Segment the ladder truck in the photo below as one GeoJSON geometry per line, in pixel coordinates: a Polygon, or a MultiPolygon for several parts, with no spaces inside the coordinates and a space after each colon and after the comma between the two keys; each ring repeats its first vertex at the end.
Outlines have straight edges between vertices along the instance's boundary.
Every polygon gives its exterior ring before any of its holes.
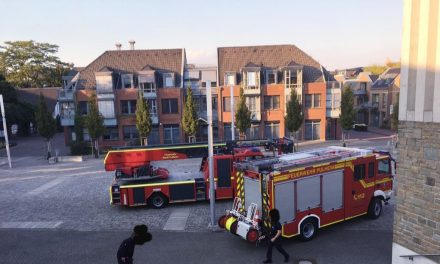
{"type": "MultiPolygon", "coordinates": [[[[157,209],[165,207],[169,203],[209,200],[209,194],[208,145],[205,143],[195,143],[191,144],[184,144],[151,146],[131,148],[120,148],[109,151],[104,159],[105,171],[115,171],[115,176],[109,189],[110,195],[110,203],[115,205],[130,206],[140,206],[147,205],[157,209]],[[170,172],[169,168],[153,166],[152,162],[168,160],[176,166],[182,166],[182,160],[200,158],[201,162],[196,169],[189,173],[181,171],[170,172]]],[[[236,182],[233,171],[233,162],[263,158],[263,153],[259,147],[268,143],[265,139],[258,141],[245,141],[214,143],[215,154],[213,158],[214,165],[215,199],[223,199],[234,198],[236,191],[236,182]]],[[[280,153],[286,148],[276,147],[280,153]]]]}
{"type": "Polygon", "coordinates": [[[311,240],[317,233],[319,228],[326,227],[347,220],[367,214],[372,220],[377,218],[381,215],[383,203],[387,204],[393,192],[393,179],[395,172],[395,162],[389,153],[365,149],[338,147],[327,147],[314,150],[256,160],[236,162],[234,166],[237,180],[237,194],[231,210],[227,210],[226,214],[220,217],[218,221],[219,226],[248,241],[254,243],[258,241],[266,232],[270,228],[269,211],[274,208],[279,209],[282,228],[282,236],[288,238],[298,236],[305,241],[311,240]]]}

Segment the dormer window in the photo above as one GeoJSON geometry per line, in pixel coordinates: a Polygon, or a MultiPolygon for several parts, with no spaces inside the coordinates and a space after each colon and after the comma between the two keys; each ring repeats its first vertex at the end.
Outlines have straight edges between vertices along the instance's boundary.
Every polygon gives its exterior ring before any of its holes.
{"type": "Polygon", "coordinates": [[[270,71],[266,71],[266,84],[272,84],[277,83],[277,73],[278,72],[274,71],[268,70],[270,71]]]}
{"type": "Polygon", "coordinates": [[[235,85],[236,83],[236,74],[231,72],[227,73],[225,73],[225,85],[229,86],[231,85],[235,85]]]}
{"type": "Polygon", "coordinates": [[[130,88],[134,88],[133,81],[133,75],[131,74],[125,74],[123,75],[122,76],[122,87],[127,89],[130,88]]]}
{"type": "Polygon", "coordinates": [[[151,93],[155,93],[156,91],[155,81],[154,74],[150,74],[148,75],[140,75],[138,78],[139,86],[143,91],[144,92],[151,93]]]}
{"type": "Polygon", "coordinates": [[[96,88],[98,93],[111,93],[113,92],[113,88],[112,77],[111,75],[100,75],[96,76],[96,88]]]}
{"type": "Polygon", "coordinates": [[[163,86],[166,87],[164,88],[175,87],[174,82],[174,74],[172,73],[164,73],[163,76],[163,86]]]}
{"type": "Polygon", "coordinates": [[[256,72],[247,72],[247,87],[249,88],[253,88],[257,86],[256,83],[257,83],[256,80],[256,76],[257,76],[256,72]]]}

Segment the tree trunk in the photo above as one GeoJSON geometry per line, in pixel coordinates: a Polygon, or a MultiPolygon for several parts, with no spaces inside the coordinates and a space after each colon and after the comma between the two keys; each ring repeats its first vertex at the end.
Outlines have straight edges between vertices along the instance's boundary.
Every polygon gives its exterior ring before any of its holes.
{"type": "Polygon", "coordinates": [[[50,157],[51,159],[51,147],[50,140],[51,139],[47,140],[46,145],[47,143],[47,161],[50,157]]]}
{"type": "Polygon", "coordinates": [[[91,152],[93,158],[94,156],[94,148],[93,139],[89,139],[91,140],[91,148],[92,154],[91,152]]]}
{"type": "Polygon", "coordinates": [[[346,147],[345,138],[345,131],[342,131],[342,139],[343,143],[342,146],[345,147],[346,147]]]}
{"type": "Polygon", "coordinates": [[[95,158],[99,158],[99,145],[98,140],[95,140],[95,150],[96,150],[95,154],[95,158]]]}
{"type": "Polygon", "coordinates": [[[146,136],[144,139],[144,146],[147,146],[148,144],[148,140],[146,136]]]}
{"type": "Polygon", "coordinates": [[[291,132],[291,138],[293,145],[293,152],[296,152],[295,141],[295,132],[291,132]]]}

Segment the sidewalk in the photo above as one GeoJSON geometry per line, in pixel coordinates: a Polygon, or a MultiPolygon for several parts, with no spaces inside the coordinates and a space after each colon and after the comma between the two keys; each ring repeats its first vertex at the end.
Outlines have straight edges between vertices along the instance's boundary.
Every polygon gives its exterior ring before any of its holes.
{"type": "MultiPolygon", "coordinates": [[[[14,142],[17,144],[10,148],[11,157],[13,158],[34,156],[35,157],[45,157],[46,153],[46,143],[45,139],[37,135],[27,137],[19,137],[10,139],[10,142],[14,142]]],[[[68,146],[65,146],[63,133],[57,133],[51,141],[52,153],[54,157],[57,150],[59,156],[70,155],[70,150],[68,146]]],[[[0,157],[7,157],[6,149],[0,149],[0,157]]]]}

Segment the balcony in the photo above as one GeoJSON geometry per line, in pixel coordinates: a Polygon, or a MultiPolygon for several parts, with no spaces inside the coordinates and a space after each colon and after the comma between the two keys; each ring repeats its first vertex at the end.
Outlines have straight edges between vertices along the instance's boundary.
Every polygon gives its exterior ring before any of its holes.
{"type": "Polygon", "coordinates": [[[97,98],[100,99],[114,99],[115,97],[115,95],[113,89],[101,88],[97,88],[96,90],[97,98]]]}
{"type": "MultiPolygon", "coordinates": [[[[198,117],[202,119],[207,121],[207,111],[197,111],[198,115],[198,117]]],[[[218,116],[217,109],[214,109],[212,112],[212,119],[213,121],[217,121],[218,120],[218,116]]]]}
{"type": "Polygon", "coordinates": [[[340,116],[340,108],[327,108],[326,111],[326,117],[333,118],[339,118],[340,116]]]}
{"type": "Polygon", "coordinates": [[[115,118],[104,118],[104,126],[116,126],[117,124],[117,119],[115,118]]]}
{"type": "Polygon", "coordinates": [[[62,126],[74,126],[74,115],[69,115],[71,116],[60,116],[61,127],[62,126]]]}
{"type": "Polygon", "coordinates": [[[155,115],[156,114],[152,114],[151,117],[152,123],[156,125],[159,124],[159,119],[157,114],[155,115]]]}
{"type": "Polygon", "coordinates": [[[61,89],[63,90],[58,91],[58,101],[73,101],[74,99],[74,94],[73,90],[67,90],[61,89]]]}
{"type": "Polygon", "coordinates": [[[363,89],[358,89],[360,90],[355,90],[353,93],[354,96],[363,96],[367,95],[367,91],[363,89]]]}
{"type": "Polygon", "coordinates": [[[141,90],[143,91],[143,97],[146,98],[153,99],[157,98],[157,94],[156,89],[145,89],[141,90]]]}
{"type": "Polygon", "coordinates": [[[251,120],[254,121],[261,121],[261,112],[259,111],[252,111],[251,116],[251,120]]]}
{"type": "Polygon", "coordinates": [[[244,95],[259,95],[261,94],[261,90],[259,86],[248,86],[243,89],[244,93],[244,95]]]}
{"type": "Polygon", "coordinates": [[[293,88],[302,90],[302,84],[297,84],[299,83],[295,84],[287,84],[286,82],[285,87],[285,89],[291,89],[293,88]]]}

